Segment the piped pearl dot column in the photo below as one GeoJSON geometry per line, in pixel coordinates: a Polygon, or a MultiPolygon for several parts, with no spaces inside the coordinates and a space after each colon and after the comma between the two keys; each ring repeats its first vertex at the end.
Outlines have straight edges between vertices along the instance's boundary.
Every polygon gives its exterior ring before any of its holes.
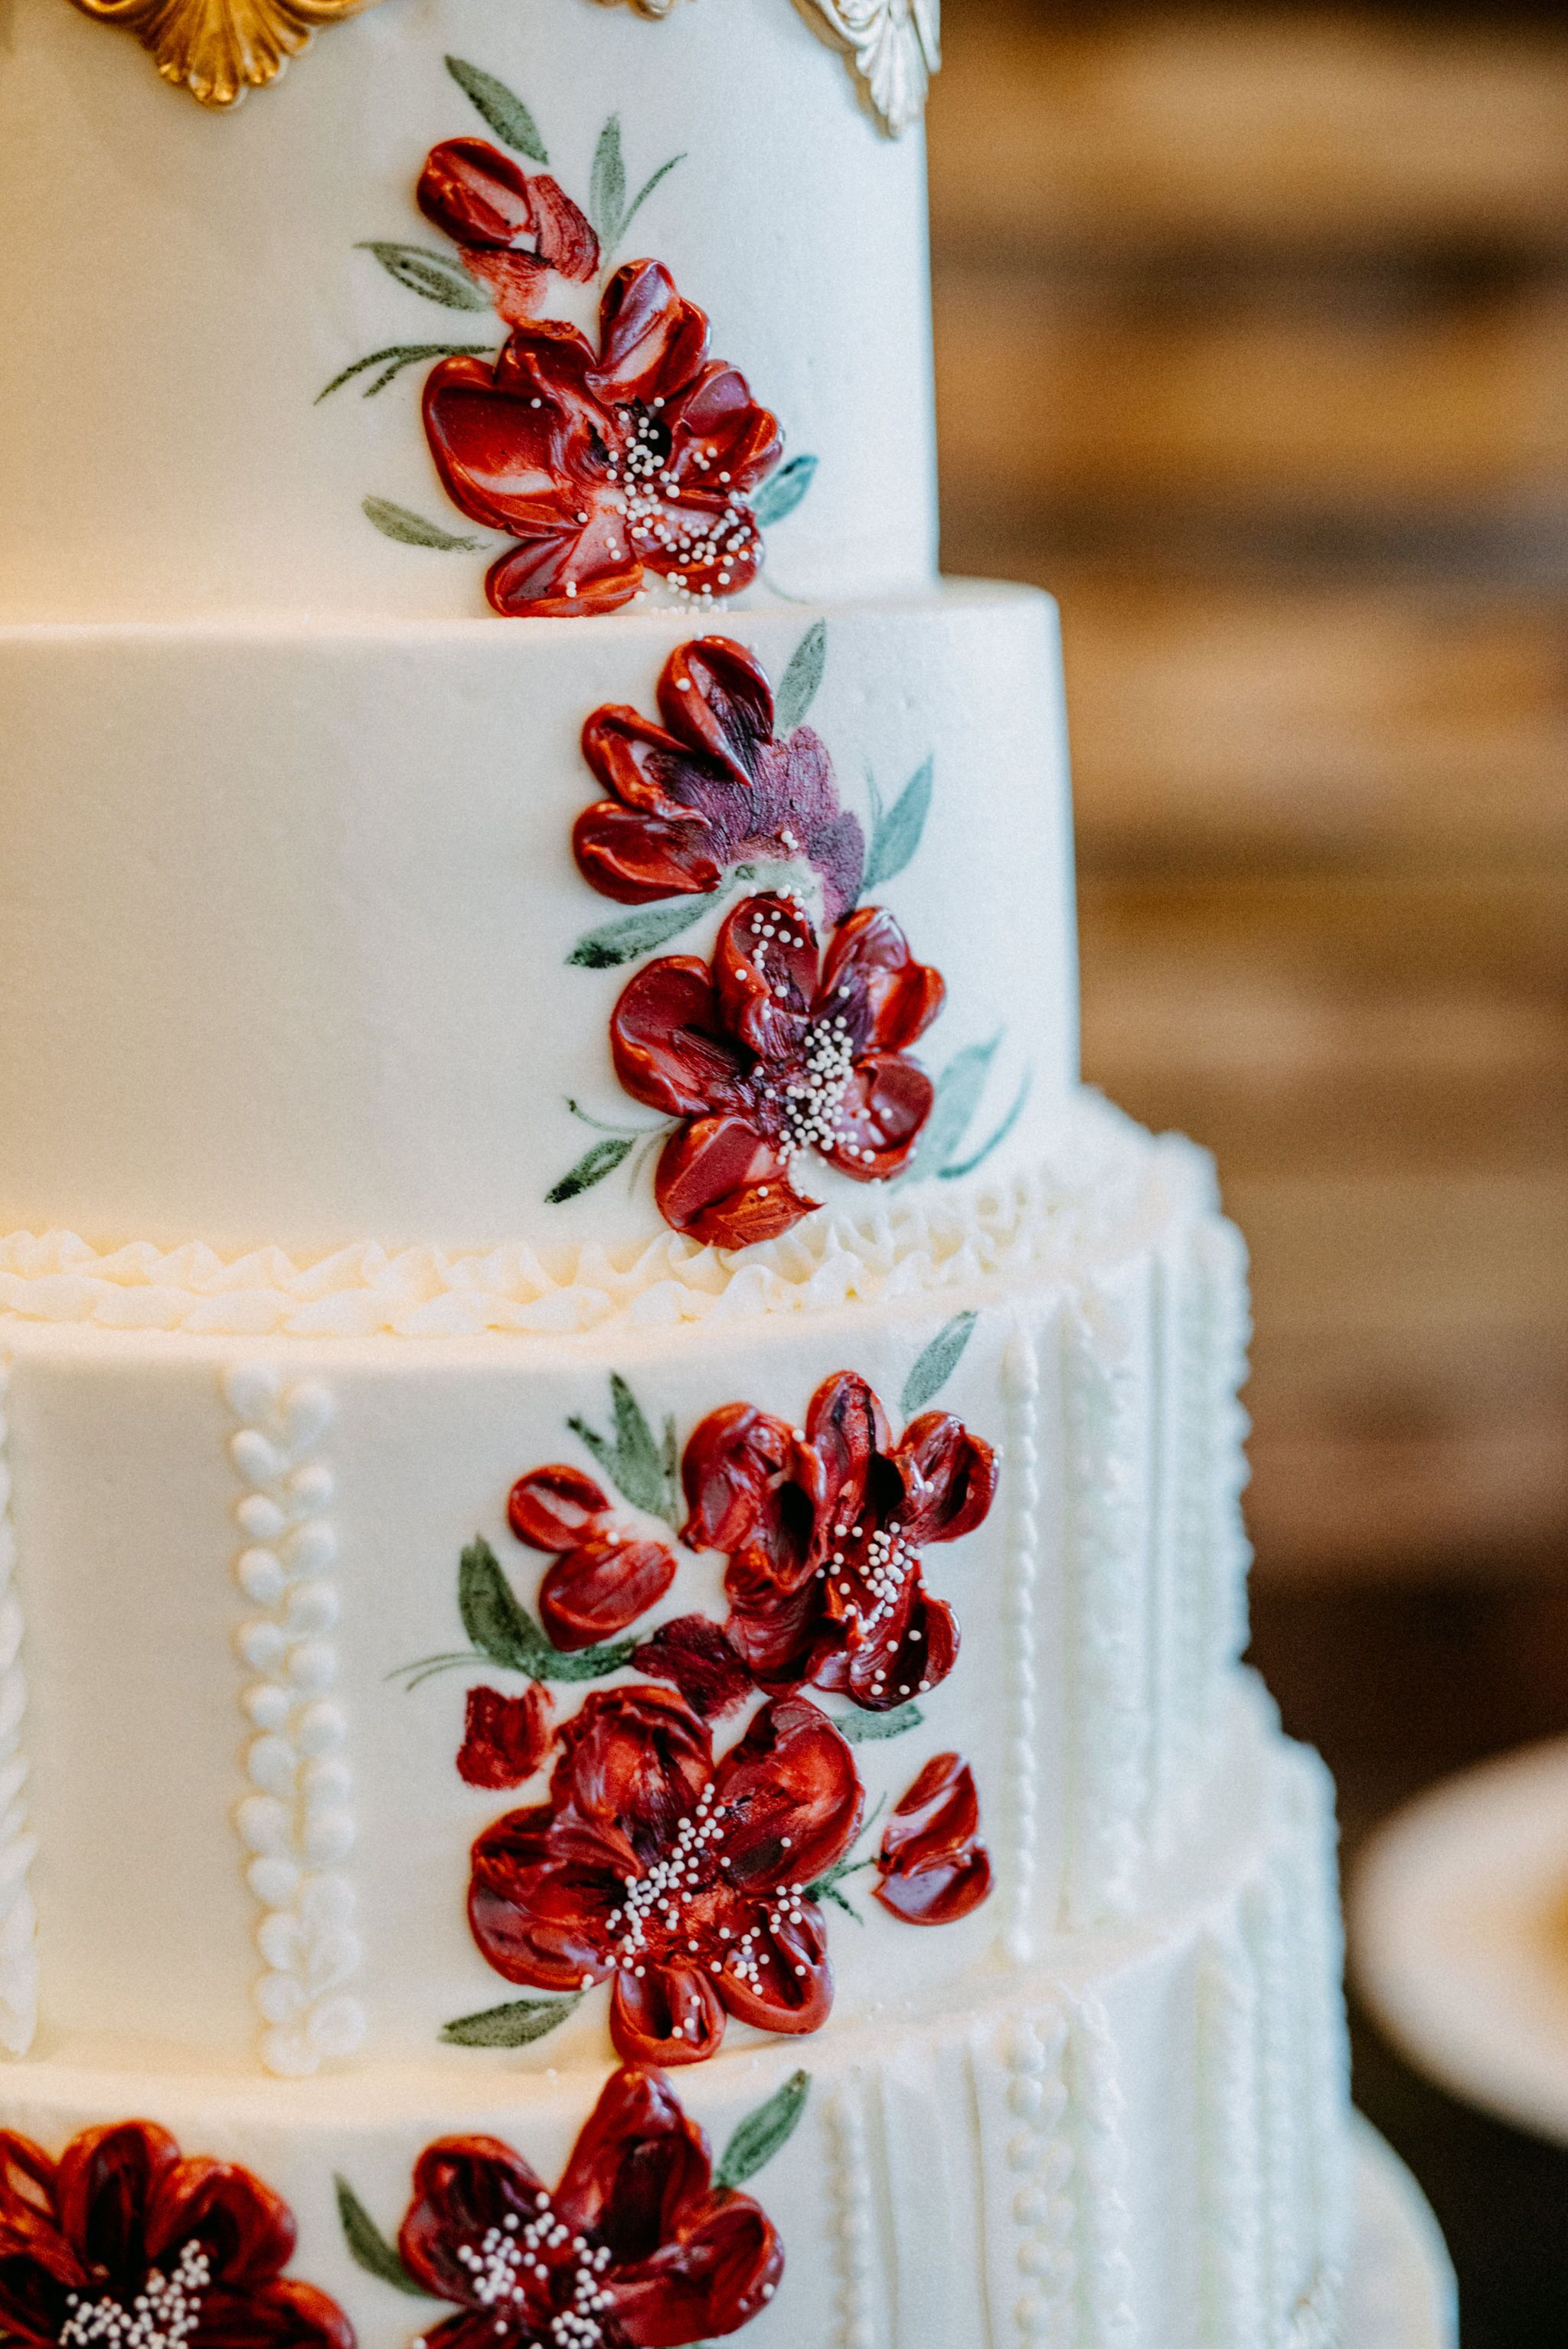
{"type": "Polygon", "coordinates": [[[333,1639],[340,1607],[330,1572],[336,1557],[336,1537],[326,1515],[335,1494],[332,1472],[316,1455],[334,1411],[328,1389],[314,1381],[285,1385],[271,1364],[251,1363],[232,1368],[223,1380],[225,1397],[240,1425],[229,1441],[229,1454],[245,1491],[233,1511],[243,1541],[233,1568],[242,1590],[258,1611],[238,1631],[238,1653],[249,1674],[240,1701],[253,1732],[244,1754],[249,1791],[234,1814],[249,1885],[262,1909],[255,1939],[266,1969],[255,1983],[254,2002],[263,2025],[259,2051],[267,2068],[284,2076],[311,2075],[325,2059],[349,2055],[363,2040],[366,2017],[346,1987],[360,1967],[361,1947],[351,1927],[355,1894],[342,1870],[355,1843],[344,1713],[331,1696],[338,1662],[333,1639]]]}
{"type": "Polygon", "coordinates": [[[1010,1509],[1006,1607],[1011,1668],[1011,1713],[1007,1750],[1009,1866],[1003,1930],[1005,1953],[1013,1962],[1026,1963],[1033,1954],[1033,1919],[1039,1832],[1037,1605],[1040,1543],[1039,1365],[1036,1339],[1021,1325],[1008,1342],[1005,1371],[1009,1428],[1005,1464],[1010,1509]]]}
{"type": "Polygon", "coordinates": [[[834,2203],[840,2316],[837,2342],[840,2349],[879,2349],[880,2335],[874,2312],[876,2303],[870,2164],[866,2128],[860,2091],[851,2081],[839,2090],[829,2106],[828,2117],[834,2154],[832,2194],[834,2203]]]}

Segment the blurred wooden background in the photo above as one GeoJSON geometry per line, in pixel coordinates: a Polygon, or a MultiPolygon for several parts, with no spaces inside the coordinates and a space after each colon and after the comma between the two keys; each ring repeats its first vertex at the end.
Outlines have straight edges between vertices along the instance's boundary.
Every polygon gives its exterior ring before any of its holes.
{"type": "Polygon", "coordinates": [[[1532,1577],[1568,1559],[1568,29],[1564,9],[1068,5],[1057,0],[946,0],[946,53],[930,118],[946,570],[1035,580],[1063,601],[1078,780],[1087,1074],[1140,1118],[1207,1142],[1253,1251],[1257,1314],[1253,1522],[1263,1578],[1532,1577]]]}

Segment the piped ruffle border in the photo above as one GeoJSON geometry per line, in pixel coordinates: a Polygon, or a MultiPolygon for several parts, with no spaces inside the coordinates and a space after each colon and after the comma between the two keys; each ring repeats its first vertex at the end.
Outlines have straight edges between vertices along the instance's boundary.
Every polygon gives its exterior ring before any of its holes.
{"type": "Polygon", "coordinates": [[[1005,1182],[948,1193],[939,1185],[875,1196],[862,1213],[821,1210],[783,1238],[739,1253],[715,1249],[666,1231],[638,1248],[614,1252],[592,1242],[552,1253],[518,1245],[474,1254],[360,1243],[304,1266],[275,1247],[229,1258],[196,1241],[170,1250],[139,1241],[106,1253],[64,1230],[0,1237],[0,1315],[35,1322],[230,1336],[468,1338],[490,1333],[565,1336],[614,1328],[656,1328],[929,1295],[1003,1276],[1080,1275],[1126,1259],[1176,1214],[1212,1211],[1217,1206],[1211,1161],[1180,1137],[1154,1138],[1097,1097],[1085,1097],[1071,1109],[1058,1147],[1040,1167],[1005,1182]]]}

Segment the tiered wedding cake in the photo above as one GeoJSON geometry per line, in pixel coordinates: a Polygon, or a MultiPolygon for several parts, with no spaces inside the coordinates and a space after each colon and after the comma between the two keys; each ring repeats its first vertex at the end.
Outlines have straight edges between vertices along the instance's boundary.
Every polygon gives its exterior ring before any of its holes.
{"type": "Polygon", "coordinates": [[[1347,2168],[1329,1793],[1242,1671],[1243,1257],[1197,1152],[1149,1137],[1077,1088],[1068,801],[1053,608],[1029,591],[936,585],[920,105],[935,36],[923,0],[384,0],[253,92],[341,0],[15,0],[0,66],[0,183],[13,193],[0,302],[0,2333],[113,2349],[671,2349],[745,2330],[759,2349],[1305,2349],[1334,2341],[1347,2168]]]}

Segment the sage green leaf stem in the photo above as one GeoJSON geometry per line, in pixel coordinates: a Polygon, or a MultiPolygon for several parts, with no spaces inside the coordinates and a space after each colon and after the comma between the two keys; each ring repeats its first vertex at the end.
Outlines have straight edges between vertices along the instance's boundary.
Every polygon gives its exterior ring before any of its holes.
{"type": "Polygon", "coordinates": [[[972,1310],[958,1315],[947,1322],[919,1356],[907,1379],[902,1394],[902,1410],[906,1421],[923,1411],[936,1395],[958,1364],[976,1325],[979,1315],[972,1310]]]}
{"type": "Polygon", "coordinates": [[[482,542],[471,535],[453,533],[396,502],[369,495],[362,501],[362,511],[368,521],[385,536],[406,544],[439,551],[474,551],[482,542]]]}
{"type": "Polygon", "coordinates": [[[449,54],[445,60],[449,73],[501,142],[542,165],[549,163],[548,154],[528,107],[505,83],[466,60],[449,54]]]}
{"type": "Polygon", "coordinates": [[[718,2189],[733,2190],[747,2183],[782,2148],[795,2130],[804,2111],[811,2083],[809,2073],[802,2069],[794,2072],[777,2092],[741,2122],[730,2138],[714,2176],[718,2189]]]}
{"type": "Polygon", "coordinates": [[[754,518],[759,526],[768,528],[784,520],[796,510],[810,491],[820,464],[817,456],[804,452],[779,467],[760,486],[750,500],[754,518]]]}
{"type": "Polygon", "coordinates": [[[615,1171],[631,1153],[638,1137],[632,1135],[608,1136],[593,1146],[546,1195],[546,1204],[563,1204],[593,1187],[615,1171]]]}
{"type": "Polygon", "coordinates": [[[432,2297],[410,2276],[396,2247],[383,2237],[346,2180],[340,2175],[334,2178],[338,2212],[349,2254],[362,2270],[409,2296],[426,2299],[432,2297]]]}
{"type": "Polygon", "coordinates": [[[487,311],[491,304],[461,266],[446,255],[419,247],[390,242],[363,240],[356,249],[371,252],[397,284],[448,308],[478,313],[487,311]]]}
{"type": "Polygon", "coordinates": [[[873,830],[862,883],[862,895],[895,877],[906,868],[918,850],[930,808],[934,775],[934,759],[927,758],[890,809],[883,812],[879,802],[873,799],[873,830]]]}
{"type": "Polygon", "coordinates": [[[519,2000],[454,2020],[442,2027],[439,2038],[447,2044],[490,2049],[510,2049],[530,2044],[551,2033],[574,2013],[581,2002],[581,1993],[572,1996],[519,2000]]]}
{"type": "Polygon", "coordinates": [[[825,668],[827,647],[827,621],[819,618],[802,638],[789,662],[776,695],[776,734],[788,734],[802,722],[820,689],[825,668]]]}
{"type": "Polygon", "coordinates": [[[569,1418],[568,1424],[626,1500],[634,1506],[675,1526],[681,1516],[679,1487],[676,1474],[677,1445],[673,1417],[665,1420],[662,1442],[658,1441],[627,1382],[615,1372],[610,1378],[614,1433],[608,1437],[578,1414],[569,1418]]]}

